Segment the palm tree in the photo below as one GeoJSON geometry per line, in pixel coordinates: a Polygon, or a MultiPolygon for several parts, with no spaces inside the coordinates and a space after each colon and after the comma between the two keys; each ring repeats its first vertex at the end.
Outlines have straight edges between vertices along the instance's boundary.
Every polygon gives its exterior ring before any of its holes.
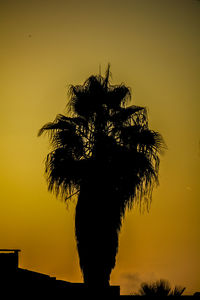
{"type": "Polygon", "coordinates": [[[185,289],[185,286],[184,288],[182,287],[175,286],[174,289],[171,288],[169,282],[166,280],[161,279],[157,281],[152,283],[142,283],[139,291],[139,295],[144,296],[181,296],[185,289]]]}
{"type": "Polygon", "coordinates": [[[154,184],[158,184],[159,154],[164,149],[164,143],[160,134],[149,129],[146,109],[135,105],[127,106],[131,96],[130,89],[123,84],[115,85],[110,85],[110,66],[109,64],[105,76],[91,76],[81,85],[70,85],[69,92],[68,115],[58,114],[54,121],[46,124],[39,130],[39,136],[45,132],[49,134],[52,151],[47,155],[45,168],[49,190],[61,195],[68,203],[75,194],[78,199],[76,207],[75,224],[75,231],[80,264],[85,283],[91,286],[99,285],[104,287],[109,285],[110,274],[115,265],[115,260],[118,249],[118,237],[126,207],[131,208],[134,202],[150,204],[154,184]]]}

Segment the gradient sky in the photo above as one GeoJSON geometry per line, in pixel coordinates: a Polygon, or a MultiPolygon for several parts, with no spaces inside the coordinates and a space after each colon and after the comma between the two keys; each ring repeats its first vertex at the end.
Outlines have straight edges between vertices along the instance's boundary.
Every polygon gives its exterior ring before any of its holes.
{"type": "Polygon", "coordinates": [[[120,237],[120,244],[116,267],[112,273],[111,283],[121,285],[122,294],[136,291],[142,281],[164,278],[169,280],[171,284],[186,286],[186,293],[192,293],[200,289],[200,190],[199,186],[200,156],[200,124],[199,120],[200,106],[200,82],[199,78],[200,62],[200,2],[193,0],[120,0],[84,1],[78,0],[20,1],[9,0],[0,2],[0,64],[1,68],[0,109],[1,144],[0,151],[1,164],[0,181],[0,248],[21,248],[20,267],[45,273],[69,281],[82,281],[74,235],[74,213],[75,203],[68,207],[48,191],[44,176],[44,158],[49,150],[48,141],[45,137],[37,138],[38,129],[45,123],[53,120],[57,113],[64,113],[67,102],[67,88],[69,84],[81,84],[89,75],[99,73],[99,64],[103,73],[109,61],[111,64],[112,82],[116,84],[123,82],[132,88],[132,103],[147,107],[149,112],[150,127],[163,135],[168,147],[166,154],[161,158],[160,175],[160,186],[154,190],[150,213],[140,214],[137,208],[127,213],[120,237]]]}

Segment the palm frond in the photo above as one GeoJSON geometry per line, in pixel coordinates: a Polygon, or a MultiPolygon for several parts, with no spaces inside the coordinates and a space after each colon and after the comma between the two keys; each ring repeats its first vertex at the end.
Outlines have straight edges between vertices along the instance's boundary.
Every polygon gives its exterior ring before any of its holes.
{"type": "Polygon", "coordinates": [[[60,195],[66,199],[75,191],[79,190],[80,184],[87,178],[87,174],[90,170],[90,162],[86,160],[75,160],[71,153],[68,149],[64,148],[57,148],[48,154],[46,158],[45,167],[45,172],[47,177],[48,187],[49,191],[54,191],[57,196],[60,195]]]}
{"type": "Polygon", "coordinates": [[[84,154],[83,140],[80,134],[77,134],[76,128],[76,124],[82,124],[86,125],[85,124],[84,120],[81,118],[70,118],[60,114],[55,118],[54,122],[51,122],[46,124],[39,130],[38,135],[39,136],[43,134],[45,132],[49,133],[49,137],[51,145],[52,145],[54,150],[58,148],[67,148],[68,150],[75,159],[77,159],[81,158],[84,154]]]}
{"type": "Polygon", "coordinates": [[[162,280],[161,278],[161,280],[151,283],[143,283],[141,284],[140,295],[145,296],[169,296],[169,293],[171,289],[169,282],[166,280],[162,280]]]}
{"type": "Polygon", "coordinates": [[[110,62],[107,67],[106,74],[105,72],[105,77],[103,83],[104,90],[105,88],[107,91],[109,80],[110,75],[111,77],[110,68],[110,62]]]}
{"type": "Polygon", "coordinates": [[[126,108],[121,108],[116,112],[110,116],[110,121],[111,121],[116,124],[122,124],[127,121],[130,117],[134,115],[137,112],[146,110],[145,109],[145,108],[133,105],[126,108]]]}
{"type": "Polygon", "coordinates": [[[185,290],[187,288],[179,286],[175,286],[173,290],[171,291],[169,295],[172,296],[181,296],[185,290]]]}
{"type": "Polygon", "coordinates": [[[181,296],[185,289],[186,288],[174,286],[176,287],[173,290],[170,285],[170,284],[167,280],[161,279],[155,282],[145,283],[145,282],[141,284],[141,287],[139,291],[139,295],[142,296],[181,296]]]}
{"type": "Polygon", "coordinates": [[[137,126],[125,126],[121,128],[120,137],[123,143],[129,147],[138,148],[140,152],[141,151],[145,152],[145,153],[149,151],[154,151],[158,153],[163,153],[163,152],[166,148],[166,146],[162,136],[157,132],[149,129],[145,127],[139,126],[135,125],[137,126]]]}
{"type": "Polygon", "coordinates": [[[128,87],[123,84],[119,85],[117,85],[109,86],[106,97],[106,103],[110,109],[116,109],[118,110],[121,106],[125,106],[130,100],[131,96],[131,92],[129,87],[128,87]]]}
{"type": "Polygon", "coordinates": [[[61,120],[54,119],[56,120],[53,122],[46,123],[39,131],[38,134],[38,136],[40,136],[45,132],[51,131],[64,130],[75,130],[75,128],[73,124],[72,123],[61,120]]]}

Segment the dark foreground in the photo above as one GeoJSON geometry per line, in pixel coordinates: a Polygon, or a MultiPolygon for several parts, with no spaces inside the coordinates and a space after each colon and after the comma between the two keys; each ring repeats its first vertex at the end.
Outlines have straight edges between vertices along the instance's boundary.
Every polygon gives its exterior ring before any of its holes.
{"type": "MultiPolygon", "coordinates": [[[[36,299],[67,299],[72,297],[76,297],[80,298],[82,297],[97,298],[130,297],[139,297],[141,296],[127,295],[120,295],[120,286],[110,286],[106,288],[101,288],[98,284],[91,288],[82,283],[73,283],[61,280],[58,280],[54,277],[44,274],[25,269],[19,268],[18,263],[19,259],[18,255],[21,250],[13,249],[0,249],[0,299],[31,299],[33,296],[36,299]]],[[[197,294],[193,296],[200,296],[200,293],[195,293],[197,294]]]]}

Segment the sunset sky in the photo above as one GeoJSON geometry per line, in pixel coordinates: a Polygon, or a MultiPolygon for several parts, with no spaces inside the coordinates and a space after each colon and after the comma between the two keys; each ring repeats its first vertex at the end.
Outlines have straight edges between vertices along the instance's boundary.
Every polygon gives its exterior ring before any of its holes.
{"type": "Polygon", "coordinates": [[[154,190],[152,204],[149,213],[140,214],[138,207],[127,212],[120,236],[120,244],[116,266],[111,275],[111,284],[120,284],[122,293],[136,292],[141,282],[163,278],[169,280],[172,285],[181,285],[186,287],[186,294],[200,291],[200,123],[199,119],[200,107],[200,1],[192,0],[76,0],[23,1],[8,0],[0,2],[0,83],[0,122],[1,134],[0,161],[0,248],[21,248],[20,261],[21,267],[55,276],[60,279],[76,282],[83,281],[79,267],[74,234],[74,202],[67,208],[65,204],[47,191],[47,186],[44,175],[44,159],[49,150],[48,139],[44,137],[38,138],[37,133],[44,123],[52,121],[58,113],[64,113],[68,98],[67,93],[69,84],[81,84],[92,74],[98,74],[100,65],[103,74],[109,61],[111,63],[112,83],[117,84],[123,82],[132,89],[132,104],[148,107],[150,128],[159,131],[163,136],[168,147],[165,155],[161,157],[160,174],[160,186],[154,190]]]}

